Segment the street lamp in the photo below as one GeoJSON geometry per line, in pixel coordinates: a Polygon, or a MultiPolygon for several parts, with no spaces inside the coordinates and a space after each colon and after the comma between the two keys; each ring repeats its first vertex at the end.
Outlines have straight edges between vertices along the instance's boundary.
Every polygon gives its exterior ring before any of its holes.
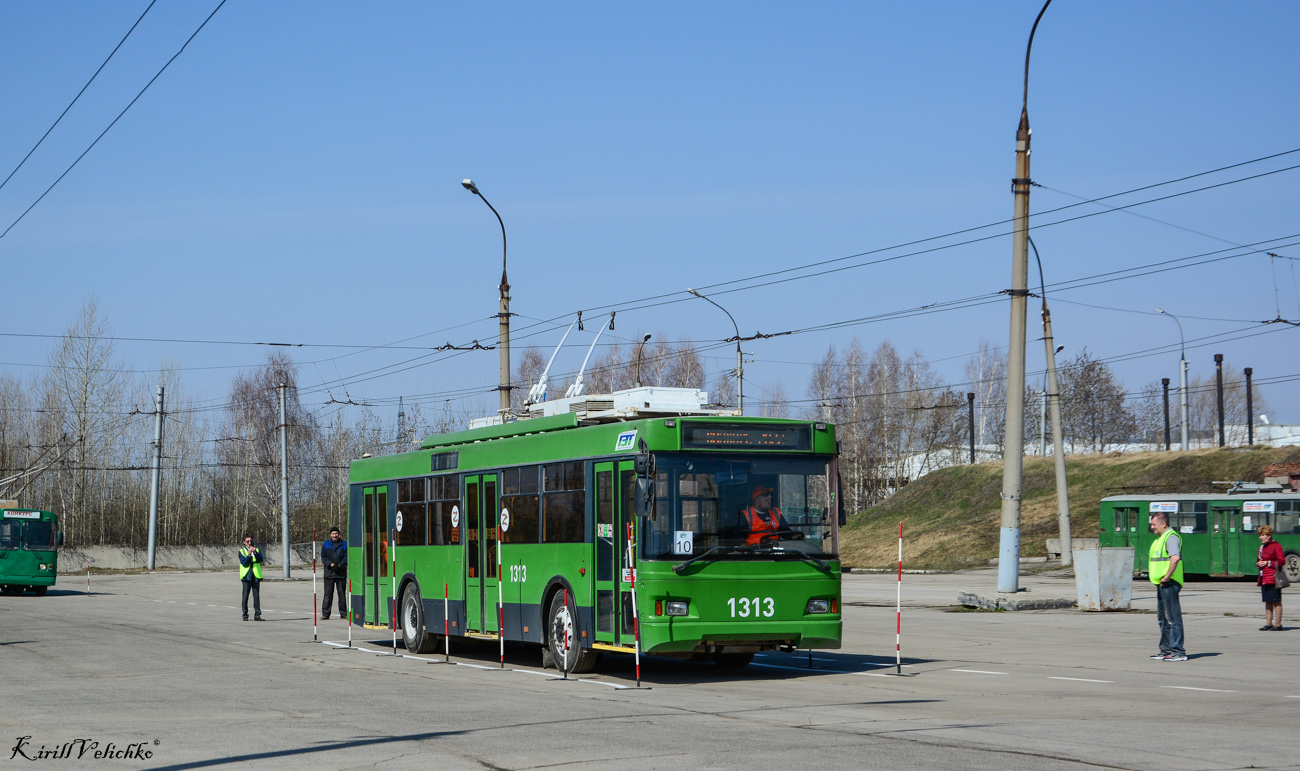
{"type": "Polygon", "coordinates": [[[638,347],[636,368],[635,385],[636,388],[642,388],[641,373],[641,363],[645,344],[651,339],[652,335],[650,334],[646,334],[638,347]]]}
{"type": "Polygon", "coordinates": [[[511,408],[510,399],[511,386],[510,381],[510,374],[509,289],[506,267],[507,247],[506,232],[500,215],[482,194],[471,179],[464,179],[461,184],[469,191],[480,198],[492,211],[497,218],[501,227],[503,242],[503,270],[499,287],[500,296],[499,303],[499,338],[498,342],[499,356],[499,411],[503,422],[510,413],[511,408]]]}
{"type": "Polygon", "coordinates": [[[1188,364],[1185,354],[1185,341],[1183,329],[1180,321],[1176,315],[1157,307],[1156,312],[1168,316],[1177,323],[1180,333],[1180,395],[1181,449],[1185,451],[1189,450],[1189,419],[1188,386],[1187,378],[1188,372],[1188,364]]]}
{"type": "Polygon", "coordinates": [[[737,377],[738,389],[738,410],[743,417],[743,361],[741,347],[740,332],[734,318],[727,310],[707,296],[692,288],[688,288],[689,293],[714,305],[724,312],[732,322],[736,332],[737,377]]]}

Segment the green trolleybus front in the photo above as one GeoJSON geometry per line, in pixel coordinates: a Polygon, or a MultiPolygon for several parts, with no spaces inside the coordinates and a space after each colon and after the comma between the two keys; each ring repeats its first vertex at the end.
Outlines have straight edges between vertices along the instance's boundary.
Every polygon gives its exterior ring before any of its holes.
{"type": "Polygon", "coordinates": [[[55,584],[57,572],[57,550],[58,536],[56,515],[48,511],[4,508],[0,516],[0,591],[6,594],[17,594],[28,588],[38,595],[45,595],[49,587],[55,584]]]}
{"type": "Polygon", "coordinates": [[[447,636],[540,643],[547,657],[572,671],[590,670],[602,651],[662,655],[743,667],[758,651],[840,647],[841,631],[838,538],[840,518],[834,426],[825,423],[740,417],[726,411],[654,410],[666,389],[653,388],[568,400],[551,413],[504,423],[486,419],[467,431],[429,437],[413,452],[354,461],[350,471],[349,571],[353,618],[370,626],[396,623],[409,650],[443,651],[447,636]],[[636,402],[636,409],[618,407],[621,399],[636,402]]]}

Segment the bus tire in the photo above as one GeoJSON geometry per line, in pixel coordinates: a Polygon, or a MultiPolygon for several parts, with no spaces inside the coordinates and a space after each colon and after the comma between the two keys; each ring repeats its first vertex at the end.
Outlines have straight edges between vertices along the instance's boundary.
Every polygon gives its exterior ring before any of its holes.
{"type": "Polygon", "coordinates": [[[713,654],[713,661],[719,668],[726,669],[740,669],[749,665],[752,661],[754,657],[754,653],[750,652],[748,653],[717,653],[713,654]]]}
{"type": "Polygon", "coordinates": [[[416,583],[410,583],[403,593],[400,618],[403,639],[408,651],[412,653],[425,654],[433,652],[438,644],[437,636],[428,632],[422,600],[416,583]]]}
{"type": "Polygon", "coordinates": [[[43,586],[36,586],[32,587],[33,591],[36,596],[44,596],[47,594],[48,586],[41,585],[43,586]]]}
{"type": "Polygon", "coordinates": [[[565,605],[563,592],[558,592],[553,596],[548,617],[547,635],[549,651],[557,669],[566,670],[563,642],[566,633],[574,638],[574,643],[567,653],[567,673],[579,674],[591,672],[596,666],[599,660],[599,652],[582,646],[576,642],[579,634],[574,616],[565,605]]]}
{"type": "Polygon", "coordinates": [[[1285,557],[1285,561],[1283,569],[1286,578],[1293,583],[1300,582],[1300,554],[1294,551],[1287,551],[1285,557]]]}

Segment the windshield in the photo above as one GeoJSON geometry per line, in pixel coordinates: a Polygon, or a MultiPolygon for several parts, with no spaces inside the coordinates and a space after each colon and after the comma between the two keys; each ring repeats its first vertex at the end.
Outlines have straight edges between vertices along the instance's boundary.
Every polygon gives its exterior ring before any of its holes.
{"type": "Polygon", "coordinates": [[[27,521],[25,525],[22,542],[24,550],[35,551],[46,551],[55,549],[55,537],[53,523],[41,521],[27,521]]]}
{"type": "Polygon", "coordinates": [[[645,523],[642,553],[643,558],[684,560],[718,549],[714,556],[720,559],[767,558],[783,554],[830,558],[835,556],[834,517],[829,516],[828,459],[803,456],[730,456],[657,453],[655,515],[645,523]]]}

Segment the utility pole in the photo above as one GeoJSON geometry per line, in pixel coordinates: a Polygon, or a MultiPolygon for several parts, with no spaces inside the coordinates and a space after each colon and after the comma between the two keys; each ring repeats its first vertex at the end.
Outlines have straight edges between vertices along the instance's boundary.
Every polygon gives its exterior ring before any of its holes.
{"type": "Polygon", "coordinates": [[[1252,382],[1253,368],[1247,367],[1244,371],[1246,386],[1247,416],[1248,445],[1254,446],[1253,431],[1253,403],[1252,382]]]}
{"type": "Polygon", "coordinates": [[[976,464],[975,431],[975,393],[968,391],[967,396],[968,410],[969,438],[970,464],[976,464]]]}
{"type": "Polygon", "coordinates": [[[510,317],[509,304],[510,298],[509,293],[510,287],[507,276],[507,239],[503,220],[495,209],[482,194],[471,179],[463,179],[462,185],[486,204],[499,221],[503,239],[503,269],[499,287],[499,337],[498,341],[499,359],[499,413],[504,423],[511,414],[510,334],[509,321],[510,317]]]}
{"type": "Polygon", "coordinates": [[[1048,388],[1046,396],[1050,407],[1050,417],[1052,428],[1055,478],[1058,507],[1058,535],[1060,542],[1063,566],[1072,565],[1072,534],[1068,493],[1068,484],[1063,446],[1063,432],[1056,362],[1056,354],[1058,350],[1055,346],[1050,313],[1046,299],[1044,282],[1042,305],[1042,314],[1046,355],[1048,388]]]}
{"type": "Polygon", "coordinates": [[[159,385],[156,392],[155,403],[155,436],[152,444],[153,454],[152,462],[148,528],[147,567],[150,571],[155,569],[156,559],[158,515],[164,423],[164,387],[159,385]]]}
{"type": "Polygon", "coordinates": [[[404,402],[403,397],[399,395],[399,409],[397,415],[397,433],[396,440],[399,442],[405,442],[405,421],[404,402]]]}
{"type": "Polygon", "coordinates": [[[1226,444],[1225,425],[1224,397],[1222,372],[1223,354],[1215,354],[1214,358],[1216,365],[1216,383],[1218,416],[1219,438],[1219,446],[1223,448],[1226,444]]]}
{"type": "Polygon", "coordinates": [[[288,477],[287,464],[288,458],[287,435],[286,400],[287,384],[281,383],[278,388],[279,392],[279,399],[281,454],[281,496],[283,576],[286,580],[290,577],[290,522],[288,500],[288,477]]]}
{"type": "Polygon", "coordinates": [[[1171,447],[1171,431],[1169,409],[1169,392],[1170,378],[1162,378],[1164,418],[1164,426],[1165,448],[1166,452],[1170,451],[1171,447]]]}
{"type": "Polygon", "coordinates": [[[1045,458],[1047,451],[1047,410],[1048,396],[1046,390],[1040,395],[1039,401],[1040,411],[1040,456],[1045,458]]]}
{"type": "Polygon", "coordinates": [[[1012,181],[1014,200],[1014,223],[1012,285],[1010,289],[1010,328],[1005,436],[999,558],[998,592],[1018,592],[1022,495],[1027,307],[1027,269],[1030,185],[1030,146],[1031,132],[1027,108],[1027,95],[1030,55],[1034,33],[1051,0],[1047,0],[1034,23],[1026,50],[1022,111],[1016,135],[1016,174],[1012,181]]]}

